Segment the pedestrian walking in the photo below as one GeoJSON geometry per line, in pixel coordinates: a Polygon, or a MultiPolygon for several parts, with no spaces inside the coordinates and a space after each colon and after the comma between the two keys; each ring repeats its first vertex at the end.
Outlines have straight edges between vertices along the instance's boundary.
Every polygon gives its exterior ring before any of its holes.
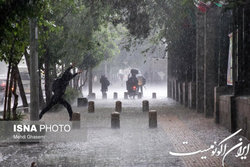
{"type": "Polygon", "coordinates": [[[100,79],[101,87],[101,91],[103,95],[108,91],[108,87],[110,84],[110,83],[106,76],[104,75],[102,75],[100,79]]]}
{"type": "Polygon", "coordinates": [[[58,103],[63,105],[67,110],[69,115],[70,120],[72,120],[72,116],[73,112],[70,104],[64,99],[63,100],[63,96],[68,85],[69,85],[69,81],[75,77],[76,75],[81,73],[81,71],[78,72],[74,74],[71,73],[70,70],[75,67],[73,65],[66,69],[65,71],[61,77],[56,79],[53,83],[52,85],[52,89],[53,95],[50,101],[47,106],[43,109],[39,115],[39,119],[41,119],[45,113],[51,109],[54,105],[58,104],[58,103]]]}
{"type": "Polygon", "coordinates": [[[143,87],[146,83],[146,79],[140,74],[139,74],[136,76],[138,80],[139,92],[140,90],[142,97],[143,95],[143,87]]]}

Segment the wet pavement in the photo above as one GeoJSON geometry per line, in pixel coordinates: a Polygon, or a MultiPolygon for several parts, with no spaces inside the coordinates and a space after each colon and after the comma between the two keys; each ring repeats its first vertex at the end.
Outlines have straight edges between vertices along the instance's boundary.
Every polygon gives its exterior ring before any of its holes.
{"type": "MultiPolygon", "coordinates": [[[[158,111],[158,128],[149,129],[148,124],[148,112],[142,112],[141,104],[143,99],[139,100],[124,100],[120,97],[122,103],[123,109],[120,116],[120,129],[111,129],[110,115],[114,110],[115,101],[111,99],[105,100],[95,100],[96,113],[88,113],[87,108],[79,108],[73,105],[73,111],[81,113],[81,128],[85,128],[86,138],[81,141],[56,142],[33,144],[14,144],[0,143],[0,167],[29,167],[32,162],[36,162],[39,167],[90,167],[94,166],[101,167],[105,166],[110,167],[116,166],[127,167],[133,166],[140,167],[201,167],[222,166],[222,157],[218,156],[211,156],[211,151],[204,154],[199,154],[181,157],[172,155],[168,152],[190,152],[207,149],[214,141],[218,142],[231,135],[226,129],[218,125],[214,124],[213,119],[207,119],[193,110],[188,109],[170,99],[168,99],[162,95],[156,99],[152,99],[148,96],[150,108],[158,111]]],[[[226,166],[237,167],[246,167],[250,165],[249,154],[245,161],[235,157],[235,151],[229,154],[225,160],[226,166]]],[[[62,111],[46,113],[43,118],[44,121],[68,120],[68,116],[67,111],[63,109],[62,111]]],[[[232,140],[228,141],[228,146],[233,146],[238,143],[238,140],[241,136],[236,135],[232,140]]],[[[242,137],[245,144],[250,142],[242,137]]]]}

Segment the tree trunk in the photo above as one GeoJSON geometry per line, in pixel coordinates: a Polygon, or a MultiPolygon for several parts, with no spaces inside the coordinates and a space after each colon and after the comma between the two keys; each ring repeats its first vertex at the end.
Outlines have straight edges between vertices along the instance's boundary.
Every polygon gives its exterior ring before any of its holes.
{"type": "Polygon", "coordinates": [[[204,44],[205,26],[205,18],[204,14],[199,11],[197,11],[196,16],[196,108],[197,112],[202,113],[204,112],[204,44]]]}
{"type": "MultiPolygon", "coordinates": [[[[16,77],[20,93],[21,99],[22,99],[23,107],[26,107],[24,108],[28,107],[28,104],[25,92],[23,86],[19,71],[18,67],[16,65],[15,67],[16,77]]],[[[28,112],[28,110],[26,109],[23,110],[26,112],[28,112]]]]}
{"type": "Polygon", "coordinates": [[[26,47],[24,54],[27,66],[29,75],[30,75],[30,57],[27,51],[27,49],[26,47]]]}
{"type": "Polygon", "coordinates": [[[10,120],[11,116],[11,101],[12,93],[13,81],[14,75],[14,71],[12,68],[11,72],[10,83],[8,88],[9,90],[8,89],[8,94],[7,109],[7,120],[10,120]]]}
{"type": "Polygon", "coordinates": [[[84,70],[80,75],[80,87],[83,83],[83,80],[84,70]]]}
{"type": "Polygon", "coordinates": [[[209,9],[209,10],[205,15],[205,22],[204,29],[205,27],[204,42],[204,93],[204,113],[206,117],[211,117],[213,116],[214,108],[214,87],[218,86],[218,80],[217,82],[218,76],[218,57],[217,59],[218,51],[218,27],[219,23],[220,9],[215,7],[213,7],[209,9]]]}
{"type": "Polygon", "coordinates": [[[89,75],[88,79],[89,83],[88,81],[89,94],[90,96],[93,92],[92,91],[93,84],[92,86],[92,80],[93,74],[92,73],[92,69],[90,66],[89,71],[89,75]]]}
{"type": "Polygon", "coordinates": [[[45,90],[46,100],[46,104],[48,104],[50,100],[52,95],[51,90],[51,84],[50,69],[49,54],[49,50],[47,49],[44,59],[45,59],[45,90]]]}
{"type": "Polygon", "coordinates": [[[62,65],[62,72],[63,72],[65,68],[63,63],[62,65]]]}
{"type": "Polygon", "coordinates": [[[76,77],[76,89],[79,88],[80,75],[78,74],[76,77]]]}
{"type": "Polygon", "coordinates": [[[17,74],[18,76],[17,69],[18,69],[16,64],[15,66],[14,64],[12,73],[13,75],[13,82],[14,82],[13,86],[13,90],[12,92],[14,96],[14,102],[12,110],[13,120],[17,120],[17,115],[16,111],[18,104],[18,95],[16,94],[17,84],[17,74]]]}
{"type": "Polygon", "coordinates": [[[53,66],[52,74],[53,78],[57,78],[57,74],[56,65],[55,63],[53,66]]]}
{"type": "Polygon", "coordinates": [[[42,86],[41,79],[41,73],[39,69],[39,105],[41,110],[44,106],[45,108],[45,102],[43,96],[42,86]]]}
{"type": "MultiPolygon", "coordinates": [[[[74,89],[77,89],[78,88],[79,76],[80,75],[78,75],[74,77],[73,82],[74,89]]],[[[76,69],[74,67],[73,71],[74,75],[76,73],[76,69]]]]}
{"type": "Polygon", "coordinates": [[[7,116],[7,107],[8,95],[9,81],[11,69],[11,61],[9,61],[9,65],[7,75],[6,85],[5,90],[5,95],[4,106],[3,119],[6,120],[7,116]]]}
{"type": "MultiPolygon", "coordinates": [[[[88,70],[87,70],[81,74],[81,79],[82,77],[81,81],[81,84],[78,88],[78,89],[82,94],[83,90],[83,86],[85,86],[86,81],[87,83],[88,75],[88,70]],[[84,79],[84,77],[85,77],[85,78],[84,79]]],[[[83,94],[82,95],[83,97],[83,94]]]]}
{"type": "Polygon", "coordinates": [[[5,96],[4,107],[3,118],[5,121],[7,114],[7,106],[8,95],[9,91],[8,93],[9,88],[8,90],[9,86],[9,81],[11,68],[13,55],[13,50],[15,42],[15,39],[12,44],[12,46],[10,52],[9,65],[8,67],[7,78],[5,92],[5,96]]]}

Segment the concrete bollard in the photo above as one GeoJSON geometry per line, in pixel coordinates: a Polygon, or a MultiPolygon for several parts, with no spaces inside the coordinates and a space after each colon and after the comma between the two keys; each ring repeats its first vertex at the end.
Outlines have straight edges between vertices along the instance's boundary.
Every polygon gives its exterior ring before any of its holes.
{"type": "Polygon", "coordinates": [[[78,98],[77,101],[77,107],[86,107],[88,103],[88,99],[86,98],[78,98]]]}
{"type": "Polygon", "coordinates": [[[37,162],[32,162],[30,167],[38,167],[36,163],[37,162]]]}
{"type": "Polygon", "coordinates": [[[113,112],[111,115],[111,128],[120,128],[120,113],[118,112],[113,112]]]}
{"type": "Polygon", "coordinates": [[[107,93],[106,92],[102,94],[102,99],[107,99],[107,93]]]}
{"type": "Polygon", "coordinates": [[[148,112],[149,110],[149,101],[147,100],[143,100],[142,103],[142,111],[144,112],[148,112]]]}
{"type": "Polygon", "coordinates": [[[120,101],[116,101],[115,108],[116,113],[117,112],[121,112],[122,110],[122,102],[120,101]]]}
{"type": "Polygon", "coordinates": [[[113,98],[115,101],[118,97],[118,96],[117,92],[114,92],[113,98]]]}
{"type": "Polygon", "coordinates": [[[140,91],[138,94],[138,99],[141,99],[142,97],[142,93],[140,91]]]}
{"type": "Polygon", "coordinates": [[[156,128],[157,126],[157,114],[156,110],[150,110],[148,114],[149,118],[149,128],[156,128]]]}
{"type": "Polygon", "coordinates": [[[78,112],[74,112],[72,115],[72,129],[80,129],[80,113],[78,112]]]}
{"type": "Polygon", "coordinates": [[[94,101],[89,101],[88,104],[88,112],[90,113],[94,113],[95,111],[95,106],[94,101]]]}
{"type": "Polygon", "coordinates": [[[154,93],[156,92],[152,93],[152,98],[155,99],[156,99],[156,93],[154,93]]]}
{"type": "Polygon", "coordinates": [[[128,99],[128,93],[126,92],[124,92],[124,99],[128,99]]]}

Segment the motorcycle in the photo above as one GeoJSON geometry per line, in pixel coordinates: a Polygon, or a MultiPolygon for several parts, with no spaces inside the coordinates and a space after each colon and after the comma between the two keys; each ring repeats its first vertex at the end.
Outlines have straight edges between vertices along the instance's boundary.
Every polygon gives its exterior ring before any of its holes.
{"type": "Polygon", "coordinates": [[[131,96],[134,100],[135,96],[139,95],[138,94],[139,88],[138,82],[138,79],[136,78],[136,74],[138,74],[138,71],[134,69],[132,69],[131,72],[132,76],[128,78],[127,82],[126,83],[127,89],[128,93],[127,91],[129,97],[131,98],[131,96]]]}
{"type": "Polygon", "coordinates": [[[138,91],[139,89],[138,85],[134,84],[130,85],[128,85],[128,90],[127,88],[128,92],[128,95],[129,97],[134,99],[136,95],[137,96],[138,95],[138,91]]]}

